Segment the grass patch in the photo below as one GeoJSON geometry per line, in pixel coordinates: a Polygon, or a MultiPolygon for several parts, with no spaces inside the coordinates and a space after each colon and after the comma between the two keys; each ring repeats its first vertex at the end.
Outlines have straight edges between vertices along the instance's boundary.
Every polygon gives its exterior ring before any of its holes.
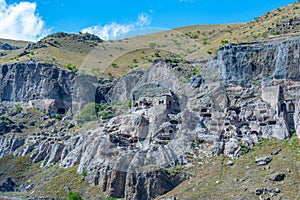
{"type": "Polygon", "coordinates": [[[289,139],[285,141],[272,139],[273,140],[262,140],[258,146],[254,147],[254,150],[235,160],[233,166],[225,166],[226,159],[223,155],[204,160],[202,166],[196,166],[188,169],[192,177],[188,180],[184,182],[172,191],[163,196],[168,197],[176,196],[177,199],[234,199],[238,198],[243,199],[258,199],[254,192],[257,188],[266,187],[279,188],[282,192],[276,196],[288,199],[298,199],[298,194],[300,181],[299,170],[299,157],[289,139]],[[259,157],[269,155],[279,148],[282,149],[280,153],[272,156],[273,160],[269,163],[270,169],[268,170],[262,170],[263,166],[259,166],[254,162],[255,157],[259,157]],[[267,180],[272,171],[277,172],[282,172],[286,174],[286,180],[279,182],[274,182],[267,180]]]}
{"type": "Polygon", "coordinates": [[[177,165],[173,168],[167,168],[163,169],[166,173],[173,177],[175,177],[181,174],[182,174],[183,170],[184,172],[184,167],[180,165],[177,165]]]}
{"type": "Polygon", "coordinates": [[[90,122],[88,121],[93,121],[97,120],[96,109],[96,104],[94,103],[89,103],[85,105],[81,111],[76,117],[77,120],[81,123],[90,122]]]}
{"type": "Polygon", "coordinates": [[[82,200],[81,195],[80,197],[79,193],[70,191],[68,194],[68,196],[67,200],[82,200]]]}

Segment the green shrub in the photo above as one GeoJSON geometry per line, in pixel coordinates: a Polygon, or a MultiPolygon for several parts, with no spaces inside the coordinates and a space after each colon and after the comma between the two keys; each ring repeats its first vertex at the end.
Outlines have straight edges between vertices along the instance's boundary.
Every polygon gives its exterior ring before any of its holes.
{"type": "Polygon", "coordinates": [[[267,37],[268,39],[268,36],[265,32],[264,34],[263,32],[262,37],[266,39],[267,37]]]}
{"type": "Polygon", "coordinates": [[[106,104],[101,105],[101,104],[96,103],[95,105],[96,113],[98,113],[104,111],[106,108],[107,110],[108,105],[106,104]]]}
{"type": "Polygon", "coordinates": [[[149,62],[153,62],[153,60],[151,58],[147,58],[148,63],[149,62]]]}
{"type": "Polygon", "coordinates": [[[135,63],[137,63],[137,59],[135,58],[131,60],[135,63]]]}
{"type": "Polygon", "coordinates": [[[21,112],[23,108],[22,108],[20,104],[15,104],[14,107],[15,107],[15,111],[19,113],[20,112],[21,112]]]}
{"type": "Polygon", "coordinates": [[[68,196],[67,200],[84,200],[80,197],[79,193],[70,191],[68,194],[68,196]]]}
{"type": "Polygon", "coordinates": [[[82,176],[86,177],[87,175],[87,170],[85,169],[83,169],[82,174],[82,176]]]}
{"type": "Polygon", "coordinates": [[[153,55],[156,57],[160,57],[159,52],[156,51],[156,53],[155,51],[153,55]]]}
{"type": "Polygon", "coordinates": [[[78,71],[77,67],[71,64],[72,63],[67,63],[66,66],[67,69],[70,70],[75,73],[78,71]]]}
{"type": "Polygon", "coordinates": [[[153,48],[157,45],[154,43],[150,43],[149,46],[151,48],[153,48]]]}
{"type": "Polygon", "coordinates": [[[96,107],[95,103],[88,103],[90,104],[86,104],[81,111],[76,117],[80,122],[86,122],[93,121],[97,120],[96,111],[95,107],[96,107]]]}
{"type": "Polygon", "coordinates": [[[244,155],[250,152],[254,151],[254,149],[244,144],[240,143],[241,148],[239,152],[241,154],[239,155],[244,155]]]}
{"type": "Polygon", "coordinates": [[[224,45],[230,42],[227,41],[229,40],[221,40],[221,44],[224,45]]]}
{"type": "Polygon", "coordinates": [[[111,113],[107,112],[102,112],[101,115],[101,119],[104,120],[108,120],[114,117],[115,116],[111,113]]]}
{"type": "Polygon", "coordinates": [[[130,108],[132,105],[132,99],[131,101],[130,99],[126,101],[125,104],[130,108]]]}
{"type": "Polygon", "coordinates": [[[276,30],[271,33],[274,35],[279,35],[280,33],[280,31],[278,30],[276,30]]]}
{"type": "Polygon", "coordinates": [[[175,177],[179,175],[184,171],[184,167],[180,165],[177,165],[173,168],[167,168],[161,169],[161,170],[171,176],[171,177],[175,177]]]}
{"type": "Polygon", "coordinates": [[[9,123],[10,121],[8,117],[2,115],[1,117],[0,115],[0,121],[2,121],[6,123],[9,123]]]}
{"type": "Polygon", "coordinates": [[[116,200],[118,199],[111,197],[109,197],[105,200],[116,200]]]}
{"type": "Polygon", "coordinates": [[[198,39],[199,37],[199,36],[195,34],[190,37],[193,39],[198,39]]]}
{"type": "Polygon", "coordinates": [[[118,68],[118,65],[116,63],[112,63],[112,67],[114,68],[118,68]]]}
{"type": "Polygon", "coordinates": [[[62,120],[62,116],[59,114],[58,113],[55,117],[55,119],[60,120],[62,120]]]}

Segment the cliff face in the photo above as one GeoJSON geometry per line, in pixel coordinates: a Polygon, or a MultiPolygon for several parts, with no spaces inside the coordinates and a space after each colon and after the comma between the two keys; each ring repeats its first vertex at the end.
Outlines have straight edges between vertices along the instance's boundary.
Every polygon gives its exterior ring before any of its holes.
{"type": "Polygon", "coordinates": [[[251,88],[255,85],[261,85],[259,96],[272,107],[276,112],[272,115],[277,115],[283,117],[288,129],[298,130],[296,131],[300,138],[299,127],[299,107],[297,106],[300,99],[299,87],[300,75],[299,65],[300,59],[300,51],[299,49],[300,41],[299,37],[295,36],[293,37],[289,37],[279,38],[262,42],[250,43],[239,45],[229,45],[221,48],[216,59],[209,64],[210,67],[213,66],[219,70],[221,78],[226,86],[239,86],[251,88]]]}
{"type": "Polygon", "coordinates": [[[1,66],[1,73],[0,77],[1,81],[1,100],[3,101],[28,102],[29,100],[44,99],[56,99],[60,101],[69,101],[71,104],[71,98],[70,96],[73,89],[75,74],[70,72],[60,70],[52,65],[48,64],[22,63],[18,63],[13,65],[5,65],[1,66]]]}
{"type": "MultiPolygon", "coordinates": [[[[208,62],[197,74],[186,81],[184,76],[177,67],[181,64],[170,65],[164,60],[157,61],[147,72],[132,72],[122,77],[111,87],[96,90],[97,79],[91,76],[79,75],[61,70],[45,64],[18,64],[1,66],[1,101],[26,102],[40,106],[44,105],[51,112],[58,112],[62,109],[75,111],[82,108],[83,103],[90,102],[132,100],[132,106],[127,114],[116,116],[89,131],[83,130],[76,134],[70,132],[71,127],[58,129],[54,128],[49,132],[36,132],[20,139],[16,136],[10,137],[9,131],[5,131],[0,139],[0,157],[12,152],[16,156],[29,154],[34,163],[40,162],[43,168],[59,162],[61,167],[68,168],[78,165],[78,173],[86,173],[85,180],[91,184],[101,186],[102,190],[111,197],[131,199],[152,199],[171,190],[188,177],[184,174],[170,174],[163,168],[173,168],[177,166],[192,166],[195,159],[200,163],[205,158],[223,153],[230,157],[237,157],[241,155],[241,144],[251,147],[261,138],[275,138],[284,139],[290,136],[290,128],[299,131],[299,58],[300,39],[294,38],[282,38],[277,40],[237,45],[229,45],[221,48],[216,58],[208,62]],[[101,90],[101,96],[94,93],[101,90]],[[96,96],[102,99],[94,99],[96,96]]],[[[55,123],[51,120],[39,127],[53,127],[55,123]]]]}
{"type": "MultiPolygon", "coordinates": [[[[78,75],[72,72],[59,69],[51,64],[37,63],[18,63],[10,65],[4,65],[0,66],[0,100],[4,102],[13,102],[26,103],[34,107],[39,107],[47,110],[52,113],[66,114],[73,106],[81,108],[80,104],[82,104],[95,101],[95,95],[97,80],[95,77],[86,75],[78,75]]],[[[77,111],[75,108],[74,110],[75,114],[77,111]]]]}
{"type": "Polygon", "coordinates": [[[264,42],[248,43],[240,45],[228,45],[220,49],[216,61],[223,79],[226,85],[234,84],[235,85],[250,86],[251,82],[259,81],[264,81],[281,80],[285,79],[299,82],[300,78],[299,66],[300,62],[299,55],[300,52],[299,47],[300,38],[281,38],[279,39],[268,40],[264,42]]]}

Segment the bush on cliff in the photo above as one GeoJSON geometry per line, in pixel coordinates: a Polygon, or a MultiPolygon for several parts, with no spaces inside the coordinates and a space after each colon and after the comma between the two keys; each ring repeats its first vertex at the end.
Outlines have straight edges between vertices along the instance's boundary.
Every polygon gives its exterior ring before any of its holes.
{"type": "Polygon", "coordinates": [[[68,194],[68,196],[67,200],[83,200],[77,192],[73,192],[71,190],[68,194]]]}

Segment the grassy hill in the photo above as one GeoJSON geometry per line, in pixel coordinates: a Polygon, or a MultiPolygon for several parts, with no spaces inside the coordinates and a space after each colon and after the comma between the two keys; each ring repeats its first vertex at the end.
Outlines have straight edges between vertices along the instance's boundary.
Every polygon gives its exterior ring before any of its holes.
{"type": "MultiPolygon", "coordinates": [[[[299,199],[300,195],[299,191],[300,187],[300,170],[299,172],[300,161],[299,140],[294,136],[289,140],[283,141],[275,140],[263,140],[250,150],[251,152],[237,159],[233,159],[234,165],[232,166],[227,166],[226,163],[228,162],[229,158],[223,155],[205,160],[200,164],[195,164],[195,166],[183,170],[187,173],[191,174],[191,178],[184,182],[172,191],[165,195],[164,197],[177,197],[177,199],[259,199],[259,195],[254,194],[257,189],[263,189],[265,193],[261,195],[265,198],[278,199],[299,199]],[[255,157],[262,157],[264,156],[271,156],[273,160],[267,166],[258,166],[255,162],[255,157]],[[269,178],[276,173],[284,173],[286,176],[283,181],[271,181],[269,178]],[[274,155],[276,151],[280,153],[274,155]],[[275,192],[276,187],[279,191],[275,192]],[[267,190],[273,190],[268,192],[267,190]]],[[[173,170],[169,173],[174,173],[174,168],[173,170]]]]}
{"type": "Polygon", "coordinates": [[[43,62],[54,63],[63,67],[68,63],[76,67],[80,73],[85,73],[99,75],[106,74],[110,74],[117,77],[131,70],[140,68],[144,69],[150,67],[153,60],[159,57],[170,57],[184,59],[196,62],[209,59],[215,55],[219,47],[228,43],[237,43],[276,37],[276,36],[297,34],[300,30],[300,3],[295,3],[272,11],[248,23],[243,23],[216,25],[196,25],[177,28],[172,30],[113,41],[104,41],[94,38],[88,38],[86,34],[70,34],[58,33],[50,35],[35,44],[31,48],[24,50],[29,43],[23,42],[8,41],[9,44],[18,44],[22,49],[5,51],[1,50],[3,54],[0,58],[0,64],[17,62],[21,61],[36,60],[43,62]]]}

